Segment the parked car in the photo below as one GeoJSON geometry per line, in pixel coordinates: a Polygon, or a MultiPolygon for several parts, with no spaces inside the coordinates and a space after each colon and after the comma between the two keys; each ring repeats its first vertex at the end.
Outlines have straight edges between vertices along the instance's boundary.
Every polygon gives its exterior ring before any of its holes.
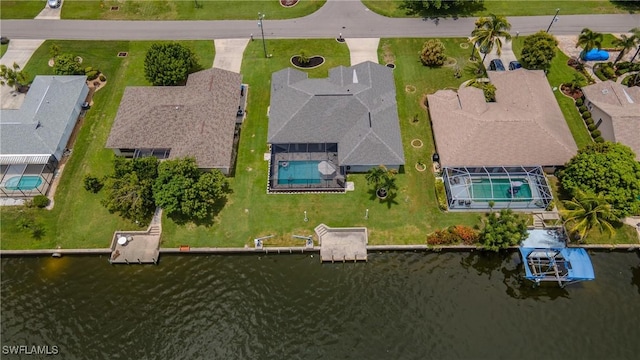
{"type": "Polygon", "coordinates": [[[60,7],[61,3],[61,0],[47,0],[48,6],[53,9],[60,7]]]}
{"type": "Polygon", "coordinates": [[[490,63],[490,70],[495,71],[505,71],[505,68],[501,60],[499,59],[492,59],[490,63]]]}
{"type": "Polygon", "coordinates": [[[515,70],[523,67],[522,66],[518,61],[511,61],[509,64],[509,70],[515,70]]]}

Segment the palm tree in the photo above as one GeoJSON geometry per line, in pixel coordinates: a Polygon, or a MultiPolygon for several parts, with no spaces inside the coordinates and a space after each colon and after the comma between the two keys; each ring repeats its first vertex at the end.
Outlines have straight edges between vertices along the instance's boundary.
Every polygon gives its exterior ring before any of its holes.
{"type": "Polygon", "coordinates": [[[610,237],[615,231],[611,222],[619,220],[614,214],[612,206],[603,195],[597,195],[589,194],[579,191],[572,200],[562,201],[566,209],[561,212],[565,218],[565,223],[570,222],[572,223],[570,231],[580,235],[580,239],[584,239],[592,229],[597,228],[608,233],[610,237]]]}
{"type": "Polygon", "coordinates": [[[13,88],[18,91],[23,87],[27,85],[29,76],[26,72],[20,70],[20,66],[14,62],[12,67],[8,67],[4,64],[0,65],[0,85],[6,85],[13,88]]]}
{"type": "Polygon", "coordinates": [[[380,165],[380,166],[370,169],[365,177],[367,181],[367,183],[374,186],[376,190],[376,195],[381,198],[385,198],[390,191],[397,190],[395,175],[398,172],[394,169],[387,169],[384,165],[380,165]]]}
{"type": "Polygon", "coordinates": [[[634,34],[633,35],[632,37],[635,38],[636,44],[637,44],[637,48],[636,52],[630,61],[631,62],[633,62],[640,52],[640,27],[637,27],[630,30],[630,32],[634,34]]]}
{"type": "Polygon", "coordinates": [[[507,41],[511,41],[511,36],[509,32],[511,25],[504,16],[498,16],[491,13],[489,17],[481,17],[475,22],[476,27],[471,34],[472,35],[471,42],[474,44],[478,44],[480,51],[484,53],[483,62],[489,52],[495,47],[498,55],[501,55],[502,43],[502,37],[507,41]]]}
{"type": "Polygon", "coordinates": [[[621,35],[619,39],[617,38],[612,41],[613,45],[622,48],[622,49],[619,54],[615,60],[613,64],[615,65],[618,61],[620,61],[625,54],[636,45],[636,40],[635,36],[631,36],[629,37],[625,35],[621,35]]]}
{"type": "Polygon", "coordinates": [[[583,51],[581,57],[584,61],[584,58],[588,52],[595,48],[599,49],[601,48],[601,44],[603,40],[603,36],[601,33],[595,32],[585,27],[580,33],[576,47],[583,46],[583,51]]]}

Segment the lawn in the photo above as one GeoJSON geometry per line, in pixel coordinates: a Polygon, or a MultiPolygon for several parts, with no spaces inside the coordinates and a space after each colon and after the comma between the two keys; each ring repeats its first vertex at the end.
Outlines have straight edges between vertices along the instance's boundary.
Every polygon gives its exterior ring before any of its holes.
{"type": "MultiPolygon", "coordinates": [[[[100,203],[102,194],[95,195],[85,191],[82,185],[82,178],[88,172],[100,177],[112,171],[113,151],[103,148],[125,87],[129,85],[148,85],[142,74],[144,55],[153,42],[137,42],[115,41],[104,42],[74,41],[46,41],[34,54],[25,69],[30,74],[52,74],[52,69],[47,64],[49,57],[49,49],[52,43],[58,44],[63,52],[71,52],[84,58],[83,65],[97,67],[107,76],[107,86],[96,93],[93,106],[84,120],[71,156],[65,165],[55,197],[55,207],[52,211],[5,207],[0,208],[2,219],[0,233],[2,241],[0,245],[1,249],[31,249],[60,247],[65,248],[85,248],[108,247],[114,230],[121,229],[135,229],[136,225],[108,212],[100,203]],[[19,219],[26,216],[31,216],[45,228],[45,235],[40,239],[33,239],[29,233],[20,231],[18,227],[19,219]],[[128,57],[120,58],[115,55],[122,50],[130,53],[128,57]]],[[[184,41],[183,44],[190,45],[199,55],[203,66],[208,67],[212,65],[214,53],[212,41],[184,41]]]]}
{"type": "Polygon", "coordinates": [[[0,19],[33,19],[44,9],[46,2],[42,0],[33,1],[25,0],[10,1],[6,0],[2,0],[0,3],[0,19]]]}
{"type": "MultiPolygon", "coordinates": [[[[628,2],[612,2],[608,0],[573,0],[555,1],[551,2],[547,0],[485,0],[483,4],[476,8],[462,12],[458,12],[457,16],[480,16],[492,13],[499,15],[518,16],[553,15],[557,8],[561,9],[560,15],[581,14],[607,14],[626,13],[636,11],[640,11],[640,4],[628,2]]],[[[361,0],[368,8],[377,13],[389,17],[418,17],[424,15],[407,15],[405,10],[399,8],[402,0],[361,0]]]]}
{"type": "MultiPolygon", "coordinates": [[[[577,71],[566,64],[570,58],[559,49],[557,49],[556,55],[553,60],[547,77],[552,88],[558,88],[553,92],[556,98],[566,120],[578,148],[582,148],[593,141],[572,99],[562,94],[559,89],[561,84],[570,82],[577,71]]],[[[525,37],[521,37],[513,40],[513,51],[517,58],[520,58],[525,37]]]]}
{"type": "Polygon", "coordinates": [[[234,0],[196,0],[192,1],[180,0],[150,1],[145,0],[137,1],[126,1],[108,0],[102,1],[88,0],[65,0],[62,12],[62,19],[147,20],[219,20],[242,19],[256,19],[259,12],[266,13],[266,19],[285,19],[301,17],[311,14],[323,6],[326,0],[302,0],[296,6],[289,8],[282,7],[277,0],[264,1],[234,0]],[[110,9],[118,7],[115,11],[110,9]]]}
{"type": "MultiPolygon", "coordinates": [[[[464,80],[453,78],[453,68],[429,69],[421,65],[417,55],[425,39],[402,39],[398,40],[382,40],[381,62],[385,60],[382,53],[392,54],[398,67],[395,72],[399,113],[406,160],[405,170],[397,176],[400,190],[392,203],[378,201],[372,197],[363,175],[349,175],[348,181],[355,182],[355,191],[344,194],[304,194],[300,195],[280,194],[266,195],[267,162],[263,160],[263,154],[268,151],[266,140],[268,121],[266,114],[269,103],[269,80],[272,73],[288,66],[290,57],[305,49],[310,53],[326,56],[328,63],[311,72],[311,77],[326,77],[328,69],[337,65],[349,65],[349,54],[345,45],[331,40],[270,40],[267,45],[274,58],[264,59],[260,41],[251,43],[245,52],[242,69],[244,81],[249,84],[249,115],[242,129],[236,175],[231,181],[234,192],[212,226],[179,225],[167,219],[163,222],[163,246],[172,247],[183,244],[194,246],[253,246],[252,238],[270,235],[277,236],[266,241],[267,245],[295,244],[290,235],[310,235],[317,224],[324,223],[330,226],[366,226],[369,230],[370,244],[409,244],[422,243],[426,235],[435,229],[455,224],[477,224],[477,214],[465,213],[442,214],[437,208],[434,191],[434,177],[429,170],[421,173],[415,170],[414,165],[419,160],[429,165],[433,147],[426,111],[418,104],[424,94],[442,87],[456,86],[464,80]],[[410,139],[421,138],[425,145],[415,150],[410,144],[410,139]],[[418,90],[411,94],[405,92],[405,85],[413,85],[418,90]],[[416,113],[420,121],[414,125],[411,120],[416,113]],[[308,212],[309,223],[304,222],[304,211],[308,212]],[[369,220],[363,217],[369,208],[369,220]]],[[[466,50],[461,50],[458,44],[463,39],[446,39],[445,43],[454,58],[465,59],[466,50]]]]}
{"type": "Polygon", "coordinates": [[[3,44],[1,45],[0,46],[0,58],[2,58],[6,52],[8,48],[9,44],[3,44]]]}

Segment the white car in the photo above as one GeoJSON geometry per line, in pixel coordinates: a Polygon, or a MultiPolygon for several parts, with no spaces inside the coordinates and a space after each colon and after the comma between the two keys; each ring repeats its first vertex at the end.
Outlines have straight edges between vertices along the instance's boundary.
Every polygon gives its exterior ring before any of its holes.
{"type": "Polygon", "coordinates": [[[60,7],[61,3],[61,0],[47,0],[47,3],[50,8],[54,9],[60,7]]]}

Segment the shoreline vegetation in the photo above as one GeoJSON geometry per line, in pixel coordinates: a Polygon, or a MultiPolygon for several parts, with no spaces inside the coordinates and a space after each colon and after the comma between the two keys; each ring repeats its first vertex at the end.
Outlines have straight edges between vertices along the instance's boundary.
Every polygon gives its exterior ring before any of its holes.
{"type": "MultiPolygon", "coordinates": [[[[290,59],[304,47],[309,53],[324,56],[327,64],[307,71],[312,78],[326,77],[329,69],[340,65],[349,66],[350,60],[348,48],[332,39],[308,40],[266,40],[273,57],[265,60],[261,41],[249,42],[242,61],[243,82],[250,86],[247,117],[240,133],[235,173],[229,180],[233,192],[222,210],[211,222],[206,224],[178,223],[163,215],[161,248],[178,248],[184,244],[192,248],[237,248],[252,247],[254,238],[275,235],[266,245],[287,248],[299,245],[292,235],[311,235],[316,224],[325,223],[335,227],[350,226],[366,226],[369,230],[369,245],[400,246],[404,245],[425,246],[428,234],[457,225],[479,228],[486,217],[485,212],[443,212],[438,209],[434,171],[417,171],[413,165],[432,157],[434,146],[428,115],[421,101],[428,94],[444,88],[457,88],[473,76],[464,72],[458,77],[453,67],[430,68],[422,66],[416,56],[427,38],[390,39],[382,38],[378,50],[379,63],[383,64],[392,58],[397,66],[394,73],[398,114],[404,147],[406,165],[397,176],[398,196],[379,201],[366,184],[365,174],[349,174],[349,180],[355,183],[355,191],[339,194],[270,195],[265,192],[267,168],[264,154],[268,152],[267,137],[270,79],[272,73],[290,66],[290,59]],[[417,148],[410,145],[416,134],[420,134],[424,146],[417,148]]],[[[94,97],[94,105],[84,120],[70,158],[65,165],[55,196],[55,207],[52,211],[23,207],[1,207],[0,249],[99,249],[108,246],[115,230],[137,230],[141,226],[108,212],[100,203],[105,193],[92,194],[84,190],[81,179],[88,173],[101,178],[111,172],[114,153],[104,146],[126,86],[150,86],[143,74],[144,55],[153,42],[147,41],[52,41],[48,40],[37,50],[25,68],[28,74],[51,74],[49,49],[54,42],[65,52],[74,53],[106,74],[110,83],[94,97]],[[26,217],[41,225],[43,232],[38,239],[20,229],[21,219],[26,217]],[[130,55],[122,59],[115,55],[127,51],[130,55]]],[[[590,234],[587,244],[628,244],[636,236],[634,227],[622,226],[611,239],[596,231],[590,234]]],[[[447,57],[455,58],[460,69],[469,64],[469,51],[460,45],[467,44],[467,38],[442,38],[447,57]]],[[[211,67],[216,52],[211,41],[184,41],[197,53],[204,68],[211,67]]],[[[550,81],[570,81],[573,70],[560,60],[552,64],[549,74],[550,81]]],[[[574,105],[566,110],[576,112],[574,105]]]]}

